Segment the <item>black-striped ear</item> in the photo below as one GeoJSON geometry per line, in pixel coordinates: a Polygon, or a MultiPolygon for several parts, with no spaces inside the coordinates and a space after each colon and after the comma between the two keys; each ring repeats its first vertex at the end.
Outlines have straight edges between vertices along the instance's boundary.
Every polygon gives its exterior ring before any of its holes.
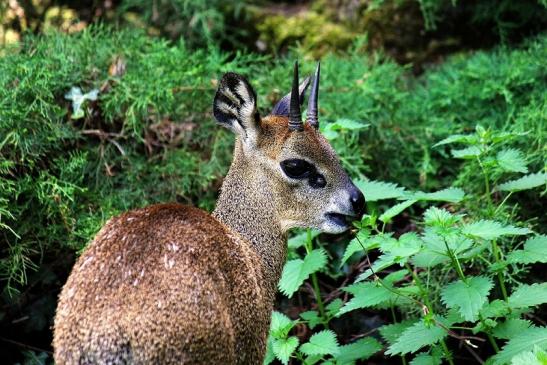
{"type": "Polygon", "coordinates": [[[247,80],[241,75],[230,72],[224,75],[221,80],[214,99],[213,108],[213,113],[217,121],[224,126],[231,129],[245,139],[251,138],[256,136],[260,123],[260,117],[257,109],[256,94],[247,80]]]}

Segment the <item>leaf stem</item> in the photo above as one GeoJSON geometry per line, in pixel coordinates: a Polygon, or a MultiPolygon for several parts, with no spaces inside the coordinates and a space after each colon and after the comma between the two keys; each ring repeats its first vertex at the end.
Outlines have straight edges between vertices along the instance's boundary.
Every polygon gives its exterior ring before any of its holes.
{"type": "Polygon", "coordinates": [[[457,273],[459,277],[463,282],[467,284],[467,279],[464,273],[457,257],[450,247],[449,246],[444,237],[443,236],[443,241],[444,243],[450,258],[452,262],[452,264],[457,273]]]}
{"type": "MultiPolygon", "coordinates": [[[[392,301],[390,304],[390,306],[391,314],[393,323],[397,323],[397,320],[395,311],[394,306],[392,301]]],[[[400,355],[401,359],[403,365],[407,365],[406,358],[404,354],[402,354],[400,355]]]]}
{"type": "Polygon", "coordinates": [[[480,158],[481,157],[477,157],[477,160],[482,171],[484,179],[485,191],[487,196],[488,208],[488,212],[491,217],[492,214],[492,208],[493,210],[492,204],[493,206],[491,195],[489,179],[489,176],[480,158]]]}
{"type": "Polygon", "coordinates": [[[408,263],[405,263],[405,266],[410,273],[417,285],[420,291],[421,296],[424,301],[428,311],[431,312],[433,307],[432,306],[429,300],[428,292],[425,289],[422,282],[415,272],[412,269],[408,263]]]}
{"type": "MultiPolygon", "coordinates": [[[[325,313],[323,302],[321,297],[320,290],[317,277],[315,273],[312,273],[311,276],[313,289],[315,297],[323,325],[324,324],[326,328],[328,322],[325,313]]],[[[311,231],[310,229],[307,229],[307,238],[305,248],[308,254],[313,250],[313,241],[311,231]]]]}
{"type": "MultiPolygon", "coordinates": [[[[498,271],[497,275],[503,297],[505,302],[508,302],[508,296],[507,291],[502,273],[498,271]]],[[[492,240],[492,250],[496,263],[499,264],[501,263],[501,259],[499,249],[499,245],[498,247],[497,242],[494,238],[494,240],[492,240]]]]}
{"type": "Polygon", "coordinates": [[[507,195],[499,205],[494,212],[494,216],[496,216],[498,212],[503,206],[506,202],[512,195],[513,192],[509,192],[507,195]]]}
{"type": "Polygon", "coordinates": [[[486,332],[489,341],[494,349],[497,354],[500,350],[495,340],[489,331],[486,332]]]}
{"type": "Polygon", "coordinates": [[[443,349],[443,351],[445,354],[446,358],[450,365],[454,365],[454,363],[450,352],[448,348],[444,339],[441,339],[440,342],[443,349]]]}

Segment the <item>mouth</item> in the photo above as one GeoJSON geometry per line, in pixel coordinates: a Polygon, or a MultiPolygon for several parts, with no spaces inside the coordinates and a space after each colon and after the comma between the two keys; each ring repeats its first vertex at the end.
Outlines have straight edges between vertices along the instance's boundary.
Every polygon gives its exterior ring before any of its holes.
{"type": "Polygon", "coordinates": [[[348,227],[351,223],[352,221],[356,219],[356,217],[352,215],[347,215],[339,213],[331,212],[330,212],[325,214],[325,215],[328,219],[330,221],[339,226],[344,227],[348,227]]]}

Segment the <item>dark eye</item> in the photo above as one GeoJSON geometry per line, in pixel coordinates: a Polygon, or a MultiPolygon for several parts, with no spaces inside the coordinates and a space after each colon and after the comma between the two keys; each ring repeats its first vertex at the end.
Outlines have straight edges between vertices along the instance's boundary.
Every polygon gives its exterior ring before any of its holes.
{"type": "Polygon", "coordinates": [[[312,174],[315,170],[314,166],[304,160],[298,159],[288,159],[290,160],[285,160],[280,163],[281,167],[284,172],[288,177],[296,179],[300,179],[305,178],[312,174]]]}
{"type": "Polygon", "coordinates": [[[310,177],[309,182],[310,186],[313,188],[322,188],[326,186],[326,181],[323,175],[319,174],[315,174],[314,176],[310,177]]]}

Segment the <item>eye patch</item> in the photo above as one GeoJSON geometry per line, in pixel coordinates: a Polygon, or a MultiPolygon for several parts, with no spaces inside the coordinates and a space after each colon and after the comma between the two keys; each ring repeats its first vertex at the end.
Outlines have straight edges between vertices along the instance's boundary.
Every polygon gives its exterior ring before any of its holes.
{"type": "Polygon", "coordinates": [[[326,180],[323,175],[318,173],[315,166],[302,159],[289,159],[281,162],[280,165],[283,171],[289,178],[296,179],[309,179],[309,185],[313,188],[321,188],[326,186],[326,180]]]}

